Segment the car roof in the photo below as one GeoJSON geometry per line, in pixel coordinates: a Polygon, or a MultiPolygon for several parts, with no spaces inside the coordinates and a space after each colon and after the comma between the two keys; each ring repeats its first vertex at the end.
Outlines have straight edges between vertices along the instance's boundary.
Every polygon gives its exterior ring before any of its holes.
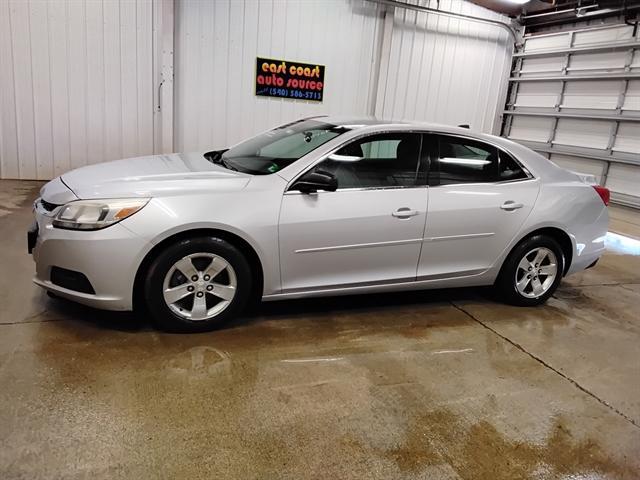
{"type": "Polygon", "coordinates": [[[442,133],[451,134],[475,138],[479,140],[495,144],[510,151],[514,146],[518,149],[523,148],[522,146],[502,137],[488,134],[465,127],[448,125],[431,122],[426,122],[406,120],[393,120],[381,119],[374,116],[327,116],[317,116],[308,118],[336,125],[341,125],[349,128],[354,131],[371,127],[403,127],[407,129],[416,129],[430,131],[436,133],[442,133]]]}
{"type": "Polygon", "coordinates": [[[431,122],[426,122],[407,120],[399,120],[383,119],[373,116],[343,116],[321,115],[319,116],[309,117],[303,120],[314,120],[323,121],[331,124],[344,126],[354,130],[377,126],[382,127],[387,126],[413,128],[433,131],[436,132],[456,134],[481,138],[485,135],[490,141],[501,138],[475,131],[470,128],[443,124],[431,122]]]}

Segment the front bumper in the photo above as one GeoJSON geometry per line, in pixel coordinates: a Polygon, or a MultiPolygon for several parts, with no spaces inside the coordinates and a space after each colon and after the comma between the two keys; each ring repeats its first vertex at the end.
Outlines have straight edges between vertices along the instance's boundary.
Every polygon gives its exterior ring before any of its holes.
{"type": "Polygon", "coordinates": [[[91,231],[79,231],[54,228],[51,223],[53,217],[37,204],[35,209],[37,228],[37,235],[33,249],[33,257],[36,264],[36,274],[33,280],[36,284],[60,296],[92,307],[110,310],[131,310],[135,277],[138,268],[144,256],[152,248],[149,243],[119,223],[101,230],[91,231]],[[51,273],[53,266],[82,273],[86,276],[94,290],[95,294],[77,291],[54,284],[51,280],[51,273]]]}

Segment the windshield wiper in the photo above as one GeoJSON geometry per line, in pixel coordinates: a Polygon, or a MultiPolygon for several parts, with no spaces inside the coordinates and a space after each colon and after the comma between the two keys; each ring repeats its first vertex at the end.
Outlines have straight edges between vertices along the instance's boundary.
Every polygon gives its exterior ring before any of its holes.
{"type": "Polygon", "coordinates": [[[226,160],[223,158],[223,154],[228,150],[221,150],[209,152],[204,155],[206,159],[210,161],[215,164],[220,165],[229,170],[238,171],[238,169],[232,165],[226,160]]]}
{"type": "Polygon", "coordinates": [[[229,170],[238,171],[238,169],[237,168],[233,166],[221,156],[220,157],[218,164],[220,164],[229,170]]]}

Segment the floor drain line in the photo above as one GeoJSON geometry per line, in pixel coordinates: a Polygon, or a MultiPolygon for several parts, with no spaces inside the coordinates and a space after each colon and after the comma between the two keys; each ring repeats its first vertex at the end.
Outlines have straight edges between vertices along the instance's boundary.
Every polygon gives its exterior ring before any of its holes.
{"type": "Polygon", "coordinates": [[[0,323],[0,327],[5,326],[12,326],[25,324],[29,324],[46,323],[63,321],[65,319],[59,318],[51,318],[53,319],[35,320],[30,320],[26,319],[21,321],[16,321],[0,323]]]}
{"type": "Polygon", "coordinates": [[[507,342],[533,359],[571,383],[577,388],[623,418],[637,428],[640,428],[640,426],[636,421],[625,414],[606,401],[602,399],[584,387],[574,380],[552,366],[540,358],[532,354],[523,347],[495,330],[474,316],[468,311],[452,302],[450,302],[452,306],[463,313],[483,327],[507,342]]]}

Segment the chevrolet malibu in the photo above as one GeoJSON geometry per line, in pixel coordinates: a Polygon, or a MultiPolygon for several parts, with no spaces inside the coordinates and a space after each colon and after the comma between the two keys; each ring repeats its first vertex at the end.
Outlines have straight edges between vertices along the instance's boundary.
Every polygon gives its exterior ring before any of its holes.
{"type": "Polygon", "coordinates": [[[313,117],[284,125],[225,149],[203,153],[158,155],[109,162],[76,169],[45,184],[35,205],[35,223],[27,235],[36,265],[35,283],[58,296],[106,310],[145,309],[161,328],[174,331],[200,331],[214,328],[238,315],[251,300],[276,300],[302,297],[465,286],[494,285],[501,300],[526,307],[541,304],[551,296],[563,277],[592,266],[603,253],[608,221],[608,190],[554,164],[533,151],[511,141],[457,127],[360,119],[313,117]]]}

